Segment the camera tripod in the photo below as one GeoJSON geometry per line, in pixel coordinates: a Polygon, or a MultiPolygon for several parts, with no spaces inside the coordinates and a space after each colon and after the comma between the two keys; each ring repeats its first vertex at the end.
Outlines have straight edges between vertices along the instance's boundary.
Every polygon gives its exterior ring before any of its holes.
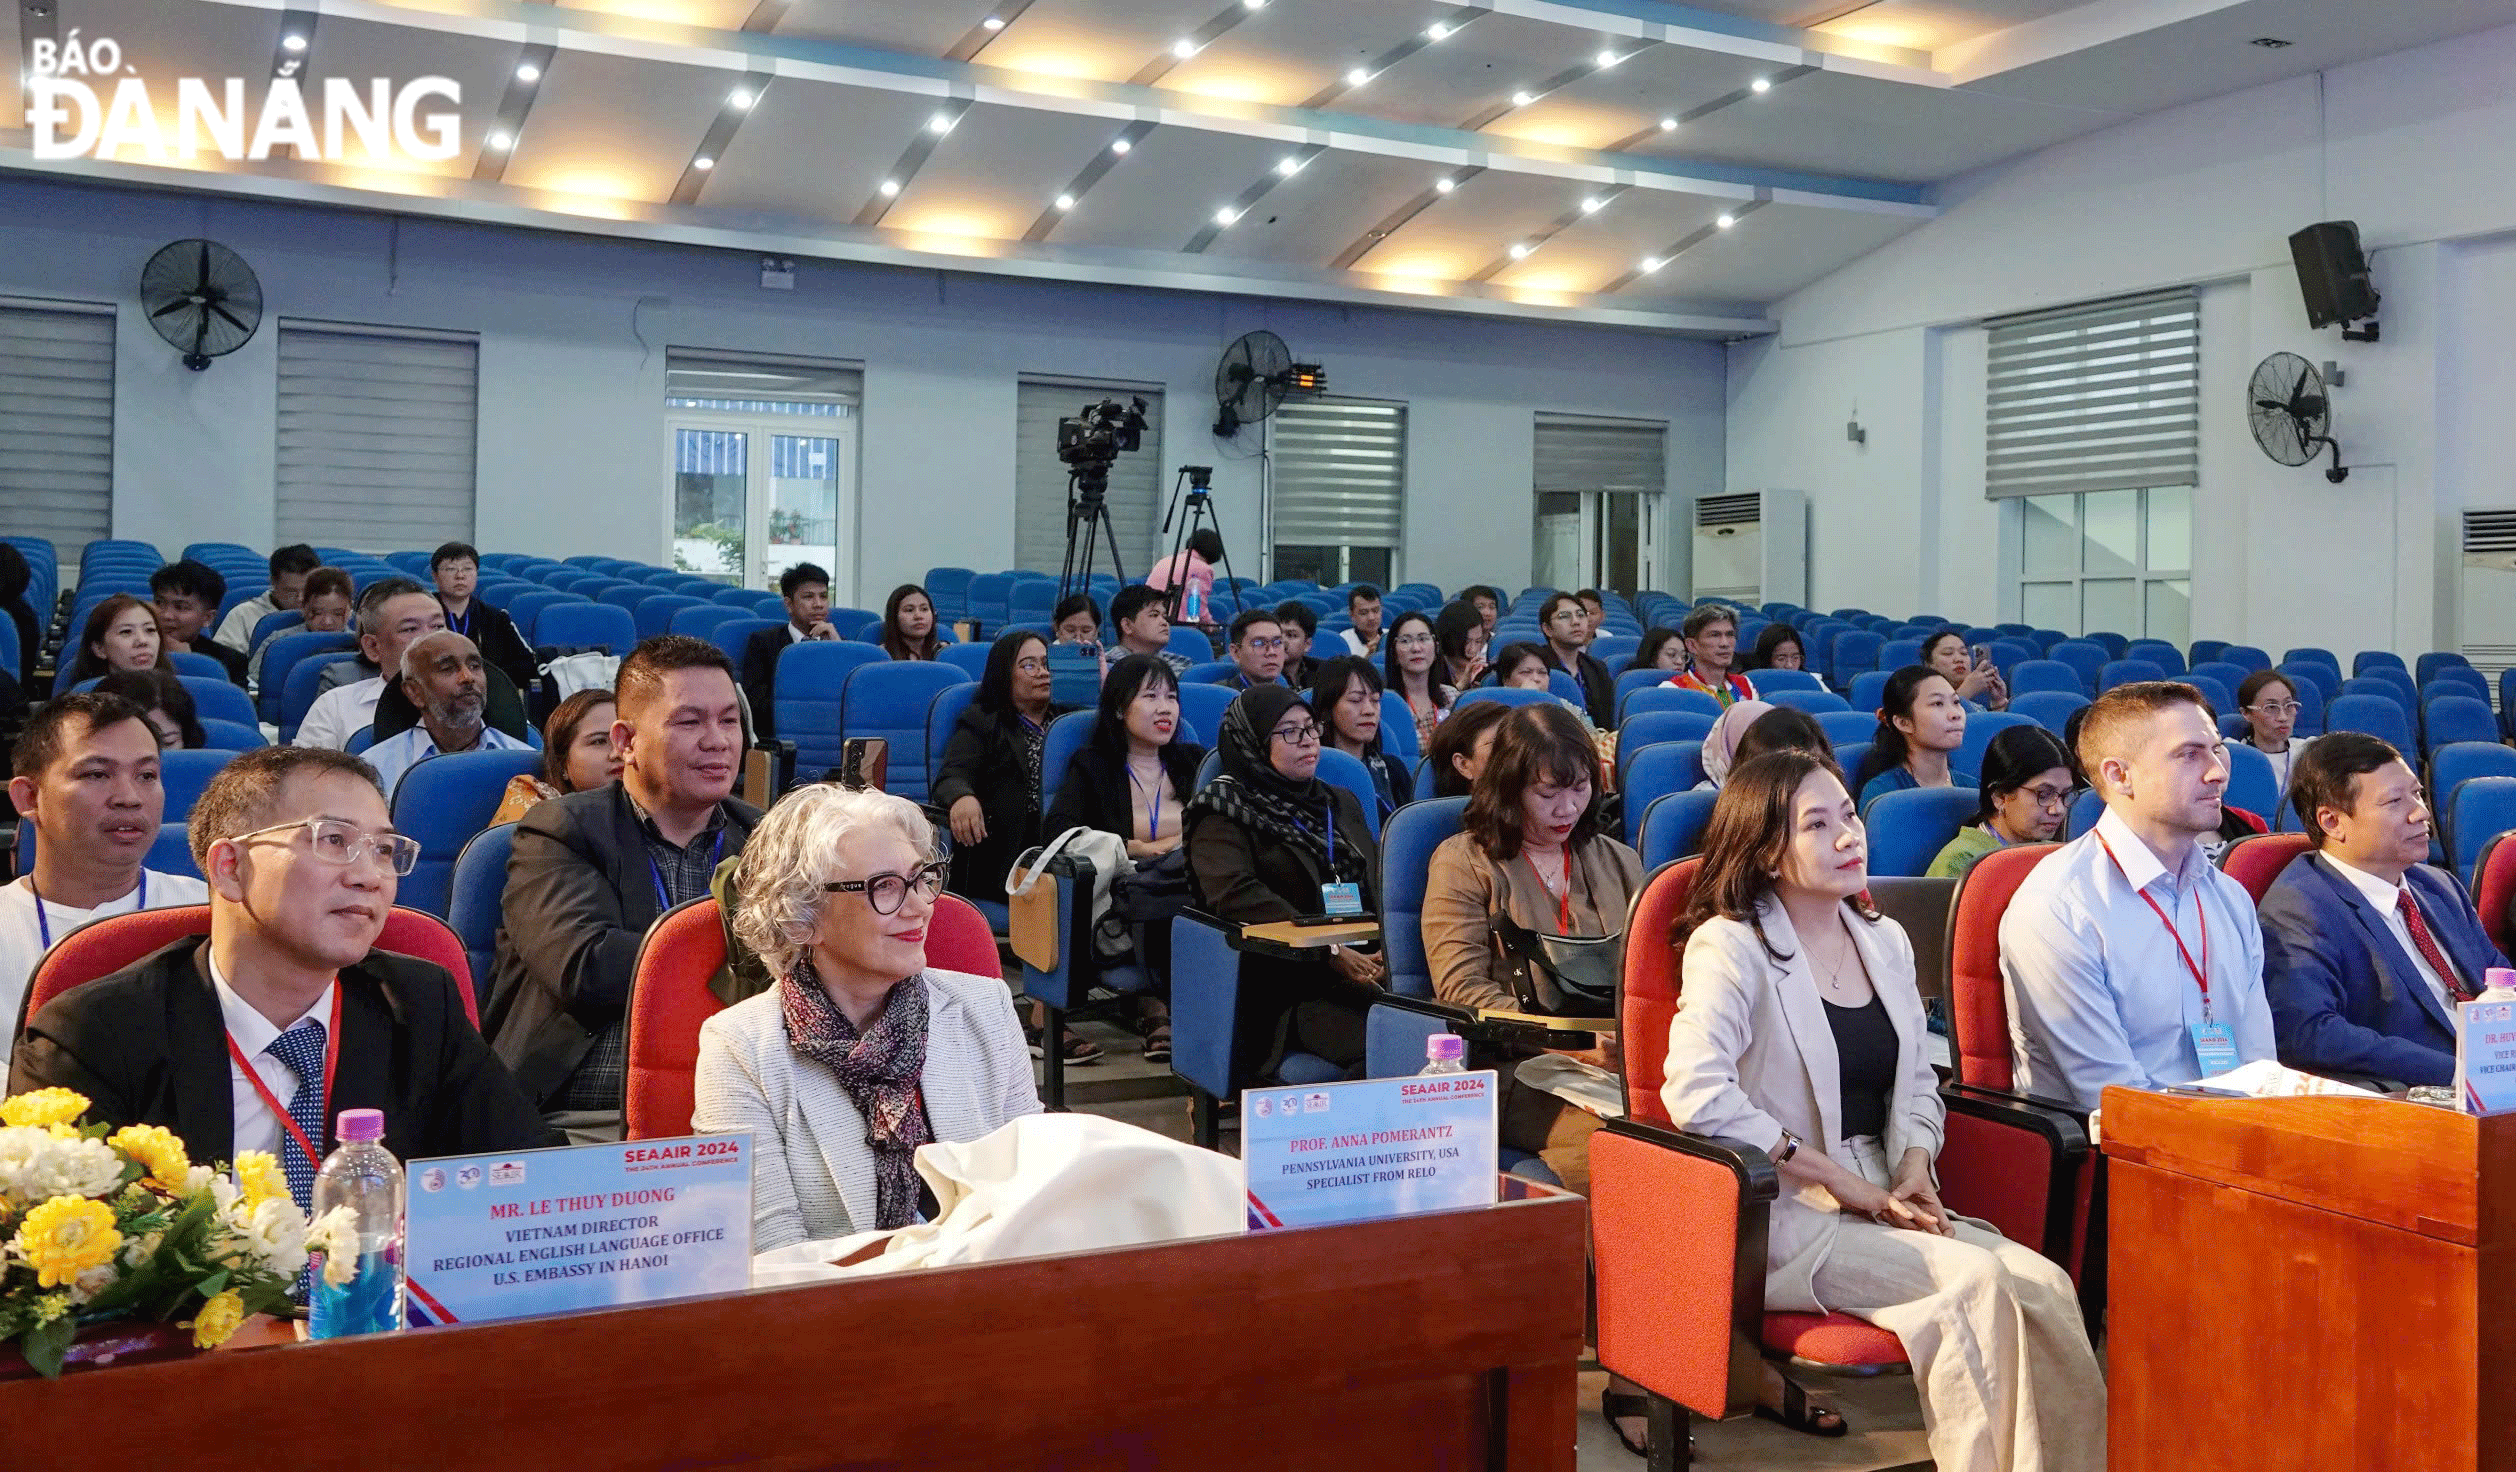
{"type": "Polygon", "coordinates": [[[1079,465],[1070,474],[1065,552],[1059,583],[1059,602],[1078,592],[1089,592],[1091,569],[1098,553],[1105,548],[1111,566],[1121,587],[1127,583],[1120,552],[1120,542],[1107,506],[1108,464],[1079,465]]]}
{"type": "MultiPolygon", "coordinates": [[[[1219,559],[1223,575],[1216,582],[1219,591],[1235,580],[1228,550],[1212,507],[1210,489],[1212,466],[1182,465],[1176,475],[1171,505],[1165,516],[1163,531],[1171,537],[1169,556],[1156,565],[1173,569],[1165,605],[1166,617],[1177,623],[1186,591],[1186,572],[1183,551],[1198,528],[1210,529],[1223,550],[1219,559]]],[[[1207,621],[1222,622],[1219,608],[1206,610],[1207,621]]],[[[1237,587],[1232,587],[1233,614],[1239,613],[1240,598],[1237,587]]]]}

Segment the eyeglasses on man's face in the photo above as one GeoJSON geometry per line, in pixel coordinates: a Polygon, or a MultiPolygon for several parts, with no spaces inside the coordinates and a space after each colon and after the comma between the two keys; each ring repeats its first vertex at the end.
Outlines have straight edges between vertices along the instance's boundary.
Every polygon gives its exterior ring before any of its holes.
{"type": "Polygon", "coordinates": [[[316,858],[344,868],[371,854],[398,876],[407,876],[414,868],[422,848],[417,840],[393,832],[367,833],[343,818],[319,817],[278,824],[236,836],[231,841],[241,846],[272,835],[303,829],[309,834],[309,849],[316,858]]]}
{"type": "Polygon", "coordinates": [[[934,899],[943,890],[949,870],[948,862],[937,861],[920,867],[907,875],[886,871],[860,880],[831,881],[823,885],[824,892],[863,893],[875,913],[886,916],[896,913],[904,903],[912,887],[927,899],[934,899]]]}

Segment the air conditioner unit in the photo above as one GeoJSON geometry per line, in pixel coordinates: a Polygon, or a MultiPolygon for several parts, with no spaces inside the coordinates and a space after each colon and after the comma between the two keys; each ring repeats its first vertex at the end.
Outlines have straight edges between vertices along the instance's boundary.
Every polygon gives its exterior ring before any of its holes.
{"type": "Polygon", "coordinates": [[[2477,670],[2489,675],[2516,665],[2516,509],[2465,510],[2462,520],[2462,551],[2457,630],[2461,651],[2477,670]]]}
{"type": "Polygon", "coordinates": [[[1692,598],[1698,600],[1715,597],[1754,606],[1769,601],[1804,602],[1808,587],[1808,509],[1805,494],[1794,490],[1768,490],[1702,498],[1694,503],[1692,598]]]}

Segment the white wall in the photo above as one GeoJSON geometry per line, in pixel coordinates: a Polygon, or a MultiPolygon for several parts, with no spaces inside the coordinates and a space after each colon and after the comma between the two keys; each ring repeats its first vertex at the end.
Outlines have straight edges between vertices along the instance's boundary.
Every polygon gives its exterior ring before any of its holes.
{"type": "Polygon", "coordinates": [[[2420,649],[2452,646],[2457,514],[2468,505],[2516,505],[2489,438],[2516,397],[2506,329],[2516,321],[2516,26],[2161,112],[1951,182],[1940,191],[1946,214],[1779,303],[1780,336],[1731,349],[1729,488],[1798,485],[1818,508],[1811,603],[1991,619],[2011,582],[1998,509],[1983,499],[1983,334],[1977,323],[2001,314],[2178,285],[2203,288],[2203,442],[2197,495],[2194,632],[2264,645],[2420,649]],[[2343,364],[2349,383],[2335,394],[2336,430],[2354,477],[2332,488],[2316,468],[2284,469],[2255,449],[2242,417],[2243,386],[2257,361],[2280,349],[2343,364]],[[2308,332],[2285,237],[2306,223],[2356,219],[2384,300],[2380,344],[2342,344],[2336,329],[2308,332]],[[1842,435],[1856,395],[1870,442],[1854,447],[1842,435]]]}
{"type": "Polygon", "coordinates": [[[274,331],[196,375],[145,325],[131,299],[142,262],[166,241],[203,234],[237,248],[261,276],[270,315],[469,331],[481,336],[478,542],[484,549],[662,559],[666,552],[666,443],[661,425],[667,345],[848,358],[865,364],[857,602],[940,563],[1000,568],[1012,557],[1015,382],[1025,371],[1161,383],[1168,391],[1167,463],[1212,462],[1222,527],[1244,574],[1256,576],[1261,527],[1259,462],[1234,458],[1210,437],[1214,361],[1238,333],[1267,326],[1328,371],[1333,391],[1409,403],[1409,495],[1402,573],[1450,587],[1484,579],[1517,586],[1527,578],[1535,411],[1558,410],[1669,421],[1669,492],[1678,503],[1719,489],[1724,461],[1723,352],[1718,345],[1638,332],[800,261],[793,293],[760,290],[754,256],[11,178],[0,179],[0,295],[119,302],[115,534],[149,538],[171,552],[190,540],[273,541],[274,331]]]}

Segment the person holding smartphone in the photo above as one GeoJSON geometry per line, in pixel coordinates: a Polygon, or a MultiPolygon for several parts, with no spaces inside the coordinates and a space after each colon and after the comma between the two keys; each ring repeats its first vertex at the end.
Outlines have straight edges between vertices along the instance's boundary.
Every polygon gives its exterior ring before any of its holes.
{"type": "Polygon", "coordinates": [[[1944,629],[1924,639],[1920,663],[1947,678],[1960,700],[1982,710],[2005,710],[2009,693],[1985,646],[1969,649],[1960,630],[1944,629]]]}

